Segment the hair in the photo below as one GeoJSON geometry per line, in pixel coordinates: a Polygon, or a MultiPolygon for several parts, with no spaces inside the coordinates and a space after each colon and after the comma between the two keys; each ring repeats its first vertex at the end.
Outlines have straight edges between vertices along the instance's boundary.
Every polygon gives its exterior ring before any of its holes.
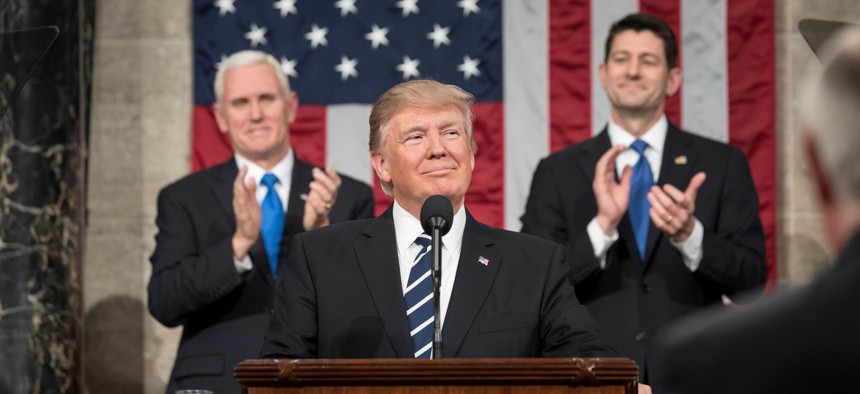
{"type": "Polygon", "coordinates": [[[290,87],[288,79],[285,74],[281,71],[280,63],[271,55],[265,52],[253,50],[243,50],[232,54],[228,57],[220,62],[215,76],[214,89],[216,98],[216,102],[220,103],[223,91],[224,77],[227,71],[234,68],[261,63],[270,65],[274,70],[276,75],[285,94],[290,92],[290,87]]]}
{"type": "MultiPolygon", "coordinates": [[[[370,131],[369,136],[369,152],[378,153],[388,132],[388,122],[401,110],[411,107],[437,108],[442,107],[454,107],[461,113],[464,123],[464,128],[473,154],[477,152],[477,148],[472,131],[473,116],[472,111],[474,96],[459,87],[427,79],[417,79],[401,83],[391,88],[380,96],[373,105],[369,120],[370,131]]],[[[392,195],[392,186],[390,182],[382,182],[383,191],[387,194],[392,195]]]]}
{"type": "Polygon", "coordinates": [[[803,120],[806,131],[814,137],[819,160],[837,195],[854,200],[860,200],[860,159],[857,154],[860,150],[860,28],[853,27],[843,30],[833,39],[829,41],[821,53],[822,69],[811,73],[804,109],[803,120]]]}
{"type": "Polygon", "coordinates": [[[669,69],[677,67],[677,55],[678,51],[677,42],[674,32],[665,21],[653,15],[641,13],[634,13],[626,16],[612,25],[609,31],[605,44],[605,51],[604,62],[608,61],[614,39],[619,34],[625,31],[632,30],[636,32],[649,31],[653,33],[663,41],[664,47],[664,53],[669,69]]]}

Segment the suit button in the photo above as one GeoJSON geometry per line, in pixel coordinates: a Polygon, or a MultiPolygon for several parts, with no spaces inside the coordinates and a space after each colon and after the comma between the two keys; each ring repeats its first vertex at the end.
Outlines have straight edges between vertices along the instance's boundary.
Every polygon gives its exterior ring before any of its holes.
{"type": "Polygon", "coordinates": [[[640,332],[635,336],[636,341],[640,342],[644,341],[646,336],[644,332],[640,332]]]}

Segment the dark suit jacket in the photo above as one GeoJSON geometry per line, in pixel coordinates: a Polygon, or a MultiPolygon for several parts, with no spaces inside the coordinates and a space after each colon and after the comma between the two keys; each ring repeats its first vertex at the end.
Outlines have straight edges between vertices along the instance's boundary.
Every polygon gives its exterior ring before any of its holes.
{"type": "MultiPolygon", "coordinates": [[[[413,358],[413,353],[401,284],[392,213],[391,209],[376,219],[345,223],[298,235],[294,238],[283,281],[276,294],[274,313],[262,352],[263,357],[310,358],[413,358]]],[[[565,279],[569,268],[564,264],[562,248],[538,238],[484,226],[467,214],[460,259],[443,330],[443,356],[450,357],[555,357],[615,355],[614,349],[597,333],[595,324],[588,312],[576,299],[573,288],[565,279]],[[489,260],[486,266],[477,261],[482,256],[489,260]]]]}
{"type": "MultiPolygon", "coordinates": [[[[262,237],[248,252],[255,267],[249,272],[241,275],[236,272],[231,241],[236,225],[232,204],[232,185],[239,171],[232,158],[227,162],[190,175],[163,189],[159,194],[158,205],[156,248],[151,258],[153,270],[148,289],[150,313],[160,322],[169,327],[183,325],[183,333],[167,393],[183,388],[215,389],[219,392],[239,392],[239,386],[233,377],[233,368],[240,360],[256,357],[262,344],[262,336],[268,324],[268,312],[272,304],[274,286],[262,237]]],[[[331,222],[372,217],[374,207],[371,190],[367,185],[342,175],[342,185],[330,214],[331,222]]],[[[291,238],[303,230],[304,201],[298,196],[309,191],[312,166],[296,159],[293,169],[281,255],[283,261],[291,238]]]]}
{"type": "Polygon", "coordinates": [[[654,383],[654,393],[855,393],[860,386],[860,284],[860,231],[853,237],[832,271],[824,274],[808,286],[787,291],[746,308],[717,311],[687,319],[665,331],[661,338],[665,347],[658,355],[654,383]]]}
{"type": "Polygon", "coordinates": [[[535,172],[525,213],[522,218],[523,232],[536,235],[564,245],[578,297],[589,309],[606,337],[617,346],[620,354],[638,362],[642,381],[648,383],[648,360],[653,337],[663,326],[679,317],[712,303],[720,303],[722,294],[733,295],[740,291],[761,287],[766,279],[763,230],[758,215],[758,200],[746,159],[737,148],[687,133],[670,124],[667,134],[658,185],[671,184],[684,191],[695,172],[704,171],[708,177],[697,194],[695,214],[704,226],[703,259],[695,274],[684,265],[680,253],[652,223],[649,230],[644,263],[638,254],[630,221],[626,215],[618,226],[619,240],[608,250],[605,270],[601,270],[586,230],[597,211],[592,185],[597,161],[611,146],[606,129],[594,138],[560,151],[541,161],[535,172]]]}

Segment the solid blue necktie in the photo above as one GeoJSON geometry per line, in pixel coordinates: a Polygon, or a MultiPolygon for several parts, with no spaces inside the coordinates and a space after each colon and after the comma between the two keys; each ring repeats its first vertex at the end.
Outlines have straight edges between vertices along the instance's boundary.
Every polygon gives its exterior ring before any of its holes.
{"type": "Polygon", "coordinates": [[[650,204],[646,198],[653,184],[653,175],[649,164],[644,154],[644,152],[648,145],[645,141],[640,140],[636,140],[629,146],[640,155],[633,169],[632,174],[628,212],[635,236],[638,250],[641,258],[644,259],[649,223],[649,216],[650,204]]]}
{"type": "Polygon", "coordinates": [[[269,260],[272,276],[276,278],[281,241],[283,234],[285,215],[283,206],[274,186],[280,181],[275,175],[268,173],[262,177],[261,183],[267,186],[268,190],[263,200],[261,208],[262,223],[261,230],[265,247],[269,260]]]}
{"type": "Polygon", "coordinates": [[[407,312],[415,358],[430,359],[432,354],[433,334],[435,329],[434,318],[433,280],[431,274],[431,262],[432,258],[431,247],[431,238],[425,234],[421,234],[414,243],[422,247],[414,260],[411,268],[404,297],[406,302],[407,312]]]}

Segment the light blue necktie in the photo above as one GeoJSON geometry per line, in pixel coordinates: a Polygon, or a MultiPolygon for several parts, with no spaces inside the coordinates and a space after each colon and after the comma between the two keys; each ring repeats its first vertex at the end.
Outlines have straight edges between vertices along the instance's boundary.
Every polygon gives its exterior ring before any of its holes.
{"type": "Polygon", "coordinates": [[[644,154],[644,152],[648,145],[645,141],[640,140],[636,140],[629,146],[640,155],[639,159],[633,167],[628,212],[635,236],[640,257],[644,260],[649,223],[649,214],[650,204],[646,198],[653,184],[653,175],[649,164],[644,154]]]}
{"type": "Polygon", "coordinates": [[[268,190],[263,200],[261,208],[262,223],[261,230],[265,247],[268,257],[273,278],[277,276],[277,271],[281,240],[283,235],[285,216],[283,206],[274,186],[280,181],[275,175],[268,173],[262,177],[261,183],[267,186],[268,190]]]}
{"type": "Polygon", "coordinates": [[[433,334],[435,329],[434,318],[433,280],[431,274],[431,262],[432,258],[431,247],[431,238],[425,234],[421,234],[414,243],[422,247],[414,260],[409,275],[405,297],[408,319],[415,358],[430,359],[432,354],[433,334]]]}

